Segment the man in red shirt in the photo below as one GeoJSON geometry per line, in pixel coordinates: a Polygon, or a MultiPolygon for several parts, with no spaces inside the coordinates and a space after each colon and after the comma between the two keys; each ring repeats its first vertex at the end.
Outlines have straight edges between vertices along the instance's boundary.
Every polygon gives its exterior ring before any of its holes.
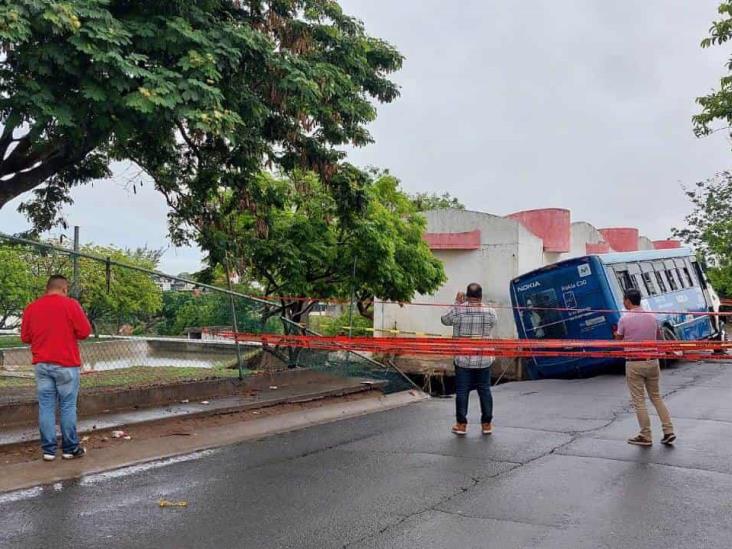
{"type": "Polygon", "coordinates": [[[48,279],[45,295],[28,305],[23,314],[21,330],[21,338],[24,343],[30,344],[35,371],[39,410],[39,426],[44,460],[53,461],[56,456],[56,422],[55,411],[57,399],[59,404],[62,439],[62,459],[82,458],[86,451],[79,444],[76,426],[77,420],[77,401],[79,389],[81,360],[77,341],[85,339],[90,335],[91,326],[79,302],[67,296],[69,287],[68,280],[60,275],[53,275],[48,279]]]}

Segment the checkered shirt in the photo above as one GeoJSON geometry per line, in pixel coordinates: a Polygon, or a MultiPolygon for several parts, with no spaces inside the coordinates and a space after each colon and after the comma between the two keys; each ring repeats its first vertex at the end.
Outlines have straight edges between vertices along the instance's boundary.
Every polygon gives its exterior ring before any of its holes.
{"type": "MultiPolygon", "coordinates": [[[[498,321],[494,309],[478,302],[455,303],[448,313],[440,318],[444,325],[453,327],[453,337],[490,338],[492,330],[498,321]]],[[[486,368],[491,366],[495,359],[491,356],[470,355],[456,356],[454,360],[455,365],[465,368],[486,368]]]]}

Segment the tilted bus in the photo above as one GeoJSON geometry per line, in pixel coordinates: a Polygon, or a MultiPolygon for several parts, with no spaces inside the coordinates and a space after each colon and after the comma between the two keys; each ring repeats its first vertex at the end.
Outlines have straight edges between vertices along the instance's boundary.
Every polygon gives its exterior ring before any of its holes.
{"type": "MultiPolygon", "coordinates": [[[[719,316],[693,313],[718,312],[720,303],[691,249],[678,249],[643,251],[584,256],[552,264],[517,277],[511,283],[510,291],[518,334],[521,339],[537,339],[608,340],[613,338],[613,333],[623,312],[623,291],[635,287],[642,293],[642,306],[647,310],[661,312],[655,315],[664,339],[694,340],[724,337],[723,324],[719,316]]],[[[529,378],[570,377],[593,375],[623,363],[615,358],[536,357],[524,360],[525,371],[529,378]]]]}

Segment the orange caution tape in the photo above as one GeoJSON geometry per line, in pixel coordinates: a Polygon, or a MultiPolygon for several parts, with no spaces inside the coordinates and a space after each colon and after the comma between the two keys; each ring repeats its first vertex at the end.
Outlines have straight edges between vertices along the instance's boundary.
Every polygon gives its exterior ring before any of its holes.
{"type": "Polygon", "coordinates": [[[732,342],[706,341],[645,341],[637,342],[598,340],[554,340],[443,338],[418,338],[402,337],[386,338],[329,336],[312,336],[221,332],[220,335],[234,339],[239,342],[258,343],[269,346],[298,348],[325,351],[352,351],[402,355],[481,355],[499,357],[563,357],[647,359],[723,360],[732,358],[726,354],[732,347],[732,342]]]}

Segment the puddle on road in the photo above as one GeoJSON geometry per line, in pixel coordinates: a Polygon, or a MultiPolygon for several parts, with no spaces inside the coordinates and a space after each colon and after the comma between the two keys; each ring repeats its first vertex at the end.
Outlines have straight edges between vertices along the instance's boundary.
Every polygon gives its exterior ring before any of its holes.
{"type": "Polygon", "coordinates": [[[204,458],[212,455],[218,452],[216,448],[183,455],[121,468],[105,472],[88,475],[81,478],[79,482],[80,486],[88,486],[112,479],[119,478],[159,468],[204,458]]]}
{"type": "Polygon", "coordinates": [[[0,505],[21,501],[35,497],[40,496],[43,492],[43,487],[35,487],[30,489],[17,490],[12,492],[9,492],[4,494],[0,494],[0,505]]]}

